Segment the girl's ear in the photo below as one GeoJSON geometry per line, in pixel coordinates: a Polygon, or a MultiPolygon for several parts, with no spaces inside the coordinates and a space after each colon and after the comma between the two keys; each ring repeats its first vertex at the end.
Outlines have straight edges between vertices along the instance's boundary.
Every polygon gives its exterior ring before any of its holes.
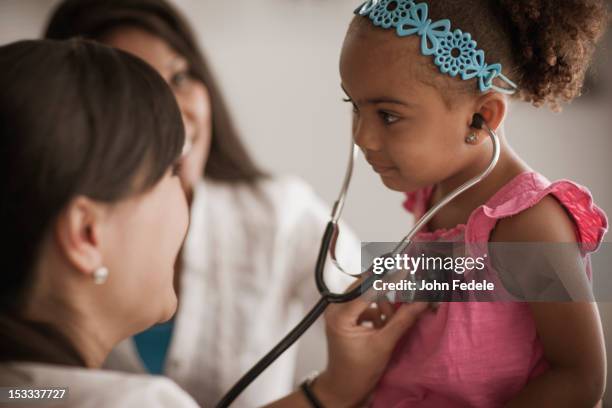
{"type": "Polygon", "coordinates": [[[101,235],[105,212],[103,206],[85,197],[79,196],[72,200],[57,219],[54,229],[54,236],[61,254],[77,271],[89,276],[103,264],[101,242],[101,235]]]}
{"type": "Polygon", "coordinates": [[[478,101],[476,112],[482,116],[487,124],[492,130],[497,131],[501,125],[502,125],[506,115],[508,104],[506,96],[503,95],[497,92],[492,92],[481,96],[478,101]]]}

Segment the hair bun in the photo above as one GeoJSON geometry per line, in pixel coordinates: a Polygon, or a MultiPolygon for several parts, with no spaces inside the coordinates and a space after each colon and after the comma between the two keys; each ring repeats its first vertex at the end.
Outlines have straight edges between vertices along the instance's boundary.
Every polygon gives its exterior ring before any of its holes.
{"type": "Polygon", "coordinates": [[[597,42],[603,34],[608,24],[608,14],[604,0],[501,0],[499,4],[511,24],[514,37],[514,59],[521,98],[538,106],[548,103],[554,110],[558,110],[561,101],[570,101],[580,95],[586,72],[588,68],[597,42]]]}

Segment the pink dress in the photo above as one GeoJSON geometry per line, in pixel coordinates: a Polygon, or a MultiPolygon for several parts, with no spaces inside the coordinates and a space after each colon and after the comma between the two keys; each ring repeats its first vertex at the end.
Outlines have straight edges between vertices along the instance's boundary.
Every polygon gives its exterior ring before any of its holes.
{"type": "MultiPolygon", "coordinates": [[[[373,407],[395,408],[414,407],[424,408],[501,407],[522,389],[530,379],[542,373],[548,367],[527,303],[511,302],[456,302],[441,304],[436,313],[427,313],[401,339],[373,397],[373,407]]],[[[607,230],[607,219],[602,210],[595,206],[587,189],[569,181],[550,182],[538,173],[527,172],[519,175],[502,188],[485,204],[474,211],[467,222],[449,230],[418,233],[417,240],[475,243],[487,242],[497,221],[521,212],[535,205],[546,195],[551,194],[564,206],[575,222],[577,241],[587,244],[584,257],[597,248],[607,230]]],[[[426,211],[432,189],[428,188],[407,195],[405,207],[418,218],[426,211]]]]}

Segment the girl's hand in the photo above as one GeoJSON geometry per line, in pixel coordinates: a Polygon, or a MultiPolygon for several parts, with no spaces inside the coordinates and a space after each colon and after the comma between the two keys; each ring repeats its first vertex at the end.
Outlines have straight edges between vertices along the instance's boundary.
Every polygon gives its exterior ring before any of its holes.
{"type": "Polygon", "coordinates": [[[328,367],[314,382],[312,389],[325,407],[350,407],[357,406],[365,400],[374,388],[382,374],[400,337],[413,325],[428,304],[423,302],[403,304],[397,309],[385,301],[379,301],[374,309],[371,302],[363,296],[349,303],[330,305],[326,313],[326,331],[328,342],[328,367]],[[369,326],[364,326],[363,322],[371,322],[369,326]]]}

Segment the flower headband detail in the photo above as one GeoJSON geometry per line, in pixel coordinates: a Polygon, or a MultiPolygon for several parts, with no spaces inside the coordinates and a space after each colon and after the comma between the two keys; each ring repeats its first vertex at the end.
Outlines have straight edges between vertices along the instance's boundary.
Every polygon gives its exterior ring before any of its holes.
{"type": "Polygon", "coordinates": [[[488,65],[485,60],[484,51],[476,48],[477,44],[470,34],[459,29],[451,30],[451,22],[447,19],[432,21],[428,16],[428,6],[425,2],[417,3],[413,0],[368,0],[355,11],[355,15],[366,16],[372,21],[374,25],[385,29],[394,28],[399,38],[416,34],[421,37],[421,53],[426,56],[434,56],[434,62],[439,68],[442,73],[455,77],[460,74],[462,80],[478,79],[480,91],[485,92],[492,89],[505,94],[514,94],[519,87],[502,73],[502,66],[498,63],[488,65]],[[497,78],[505,82],[510,88],[497,87],[492,82],[497,78]]]}

